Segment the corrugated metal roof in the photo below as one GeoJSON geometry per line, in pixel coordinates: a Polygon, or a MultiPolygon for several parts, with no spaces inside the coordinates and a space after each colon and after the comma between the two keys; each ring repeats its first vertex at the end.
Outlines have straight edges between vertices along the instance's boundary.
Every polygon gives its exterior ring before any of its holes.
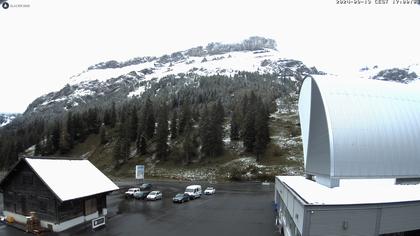
{"type": "Polygon", "coordinates": [[[363,79],[345,79],[311,78],[304,81],[301,91],[299,102],[299,109],[303,139],[305,162],[305,168],[308,173],[339,178],[389,178],[420,177],[420,91],[409,86],[397,83],[363,79]]]}
{"type": "Polygon", "coordinates": [[[25,158],[25,160],[42,180],[56,195],[61,201],[65,201],[69,200],[93,195],[106,192],[114,191],[120,189],[114,183],[99,170],[88,160],[70,160],[48,159],[41,159],[25,158]]]}

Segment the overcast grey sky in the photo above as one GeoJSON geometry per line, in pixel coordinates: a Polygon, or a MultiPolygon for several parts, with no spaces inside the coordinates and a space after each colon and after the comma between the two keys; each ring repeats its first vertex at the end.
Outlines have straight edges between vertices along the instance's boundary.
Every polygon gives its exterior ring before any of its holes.
{"type": "Polygon", "coordinates": [[[60,89],[68,80],[70,76],[82,71],[92,64],[110,59],[123,60],[137,56],[158,55],[205,44],[212,41],[232,42],[239,41],[253,35],[269,37],[277,41],[279,51],[286,57],[302,60],[309,65],[313,65],[328,72],[341,73],[368,65],[404,65],[420,63],[420,35],[419,31],[420,13],[420,6],[412,4],[408,5],[394,5],[391,1],[386,5],[371,4],[349,5],[338,5],[335,0],[175,0],[132,1],[80,0],[66,1],[48,0],[7,0],[11,4],[30,4],[25,8],[11,7],[7,10],[0,8],[0,112],[23,112],[31,101],[43,94],[60,89]]]}

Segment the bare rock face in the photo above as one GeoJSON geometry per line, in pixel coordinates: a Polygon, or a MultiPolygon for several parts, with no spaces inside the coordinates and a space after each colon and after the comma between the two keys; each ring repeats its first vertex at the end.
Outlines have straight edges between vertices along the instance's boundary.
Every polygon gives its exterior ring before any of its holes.
{"type": "Polygon", "coordinates": [[[393,81],[403,83],[407,83],[411,82],[416,79],[418,79],[418,75],[414,72],[411,72],[407,69],[393,68],[391,69],[386,69],[381,71],[376,75],[372,77],[372,79],[388,81],[393,81]]]}

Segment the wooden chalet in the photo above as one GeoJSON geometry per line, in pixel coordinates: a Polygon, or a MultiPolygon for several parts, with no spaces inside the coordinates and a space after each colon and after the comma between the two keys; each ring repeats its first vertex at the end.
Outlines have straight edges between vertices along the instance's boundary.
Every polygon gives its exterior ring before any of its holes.
{"type": "Polygon", "coordinates": [[[3,211],[3,215],[13,217],[17,222],[26,223],[26,217],[31,212],[35,212],[40,220],[42,227],[48,228],[55,232],[59,232],[74,226],[107,214],[106,194],[119,189],[116,185],[92,164],[87,160],[71,160],[36,158],[22,158],[16,163],[8,174],[0,181],[0,189],[3,194],[4,207],[3,211]]]}

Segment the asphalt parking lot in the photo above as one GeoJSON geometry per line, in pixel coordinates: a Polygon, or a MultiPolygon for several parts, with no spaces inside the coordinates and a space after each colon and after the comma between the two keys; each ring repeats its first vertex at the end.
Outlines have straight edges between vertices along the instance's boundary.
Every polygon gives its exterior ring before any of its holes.
{"type": "MultiPolygon", "coordinates": [[[[172,204],[172,197],[179,192],[183,192],[186,186],[194,183],[180,182],[151,181],[153,185],[153,190],[159,190],[163,192],[163,200],[153,201],[130,199],[125,199],[123,193],[133,183],[118,183],[121,187],[120,191],[113,193],[107,197],[108,215],[106,226],[94,231],[87,225],[79,226],[58,234],[48,234],[52,235],[109,235],[113,236],[128,235],[181,235],[185,236],[194,235],[231,235],[279,235],[274,224],[274,214],[272,209],[273,191],[273,185],[265,186],[260,183],[233,183],[213,184],[216,188],[216,194],[207,196],[181,204],[172,204]]],[[[0,235],[9,236],[19,236],[28,234],[0,224],[0,235]]],[[[209,184],[199,183],[205,189],[209,184]]]]}

